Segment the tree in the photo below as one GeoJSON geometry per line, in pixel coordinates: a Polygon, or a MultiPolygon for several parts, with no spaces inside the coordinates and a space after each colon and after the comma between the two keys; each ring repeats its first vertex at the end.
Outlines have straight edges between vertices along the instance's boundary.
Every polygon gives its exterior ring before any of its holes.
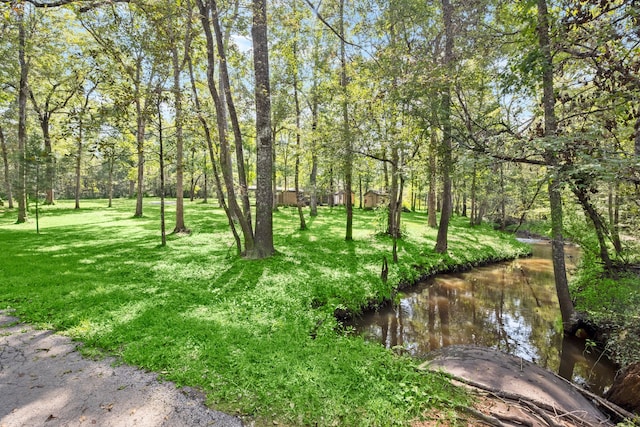
{"type": "Polygon", "coordinates": [[[26,156],[26,142],[27,134],[26,130],[27,114],[28,84],[29,64],[26,58],[26,53],[27,37],[25,25],[25,6],[22,4],[14,10],[17,15],[18,27],[18,58],[20,73],[18,92],[18,173],[16,189],[16,194],[18,201],[18,212],[17,223],[23,223],[27,220],[26,197],[26,172],[25,168],[26,156]]]}
{"type": "Polygon", "coordinates": [[[79,104],[77,110],[73,112],[73,114],[77,121],[77,133],[76,137],[77,143],[77,149],[75,157],[75,209],[80,209],[81,178],[81,170],[83,150],[86,126],[86,115],[88,114],[90,106],[91,94],[96,90],[98,85],[97,83],[94,83],[89,86],[79,104]]]}
{"type": "Polygon", "coordinates": [[[349,112],[348,108],[349,98],[347,68],[346,56],[345,23],[345,19],[344,0],[340,0],[339,22],[340,44],[340,83],[342,99],[342,138],[344,154],[344,161],[343,165],[345,181],[344,186],[344,196],[346,212],[346,219],[345,240],[349,241],[353,240],[353,215],[352,188],[353,152],[351,134],[349,120],[349,112]]]}
{"type": "Polygon", "coordinates": [[[146,125],[153,107],[153,91],[158,85],[161,54],[153,54],[152,45],[154,41],[155,29],[151,27],[134,3],[123,5],[117,5],[109,9],[93,10],[78,15],[82,25],[100,46],[104,54],[110,61],[102,65],[109,67],[110,83],[114,83],[110,89],[119,92],[115,94],[124,113],[131,103],[134,107],[135,127],[133,132],[136,137],[137,165],[136,207],[134,217],[141,217],[143,213],[145,149],[146,125]]]}
{"type": "Polygon", "coordinates": [[[453,9],[449,0],[442,0],[442,15],[444,24],[445,36],[445,43],[443,61],[443,67],[446,73],[441,96],[441,115],[440,119],[442,128],[442,138],[439,152],[439,156],[441,161],[442,177],[442,205],[440,221],[435,248],[435,252],[446,253],[448,245],[448,231],[449,221],[452,211],[451,174],[452,166],[452,138],[451,115],[451,81],[449,80],[453,69],[453,48],[454,44],[453,13],[453,9]]]}
{"type": "MultiPolygon", "coordinates": [[[[550,168],[550,179],[548,185],[548,191],[550,204],[552,233],[552,257],[556,288],[564,327],[567,331],[571,329],[574,312],[573,303],[569,293],[564,254],[563,219],[561,184],[559,174],[559,165],[557,155],[552,149],[545,150],[544,157],[550,168]]],[[[538,40],[541,57],[543,97],[542,101],[544,113],[544,137],[551,140],[557,136],[557,120],[555,112],[556,97],[554,91],[554,67],[551,49],[551,42],[549,36],[549,15],[546,0],[537,0],[538,21],[537,26],[538,40]]]]}
{"type": "Polygon", "coordinates": [[[272,151],[271,118],[268,42],[267,35],[266,0],[253,0],[253,24],[252,29],[255,82],[256,122],[257,167],[256,206],[256,220],[255,247],[253,252],[247,255],[253,258],[263,258],[271,256],[275,251],[273,244],[272,203],[273,198],[272,189],[272,170],[273,166],[272,151]]]}

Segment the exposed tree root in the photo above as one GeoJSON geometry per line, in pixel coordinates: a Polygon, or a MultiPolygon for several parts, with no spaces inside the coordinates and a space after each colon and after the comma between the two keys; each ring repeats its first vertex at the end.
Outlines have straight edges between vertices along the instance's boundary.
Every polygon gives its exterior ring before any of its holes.
{"type": "MultiPolygon", "coordinates": [[[[470,380],[458,377],[452,375],[451,378],[472,388],[478,390],[483,394],[504,400],[506,404],[519,407],[540,423],[549,427],[562,427],[566,426],[565,421],[574,426],[586,426],[590,424],[579,416],[578,412],[564,412],[553,406],[527,397],[486,386],[486,385],[470,380]]],[[[506,416],[502,414],[492,413],[489,415],[484,414],[474,409],[465,407],[461,407],[460,409],[487,424],[493,426],[506,426],[502,421],[508,422],[512,425],[514,424],[526,426],[532,426],[533,424],[530,420],[517,416],[506,416]]]]}

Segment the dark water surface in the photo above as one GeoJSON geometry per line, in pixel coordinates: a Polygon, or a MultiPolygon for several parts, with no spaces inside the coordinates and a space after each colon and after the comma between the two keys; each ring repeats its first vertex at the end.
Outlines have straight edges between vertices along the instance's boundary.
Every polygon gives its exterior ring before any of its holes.
{"type": "MultiPolygon", "coordinates": [[[[426,357],[429,352],[450,345],[477,345],[501,350],[537,364],[590,389],[594,393],[601,394],[612,384],[615,371],[614,365],[589,346],[585,347],[585,341],[570,337],[563,337],[551,261],[551,244],[540,241],[529,241],[533,249],[533,257],[473,269],[465,273],[441,274],[413,287],[402,294],[398,305],[365,315],[352,325],[370,340],[382,342],[388,348],[401,348],[416,357],[426,357]]],[[[569,272],[575,269],[579,253],[576,247],[566,246],[566,264],[569,272]]]]}

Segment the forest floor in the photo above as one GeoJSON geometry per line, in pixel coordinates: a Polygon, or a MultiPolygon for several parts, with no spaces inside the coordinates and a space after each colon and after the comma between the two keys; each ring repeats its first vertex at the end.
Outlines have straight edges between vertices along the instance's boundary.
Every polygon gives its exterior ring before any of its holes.
{"type": "MultiPolygon", "coordinates": [[[[114,208],[106,209],[106,201],[81,201],[82,209],[74,210],[72,201],[41,208],[38,235],[34,221],[15,225],[15,211],[0,212],[0,252],[7,255],[0,262],[0,309],[10,309],[22,321],[81,342],[80,352],[91,359],[106,357],[156,373],[161,380],[202,391],[209,406],[260,425],[407,425],[437,408],[453,420],[457,417],[455,408],[470,403],[470,396],[459,387],[454,387],[445,375],[417,369],[419,362],[344,332],[335,317],[336,311],[356,313],[364,307],[390,299],[399,283],[413,283],[422,275],[525,255],[530,249],[512,237],[487,227],[470,227],[466,218],[453,217],[449,232],[449,255],[433,252],[437,230],[426,227],[426,213],[403,214],[404,237],[398,243],[399,264],[390,263],[387,282],[379,278],[384,257],[391,261],[392,240],[379,234],[386,216],[384,212],[355,210],[353,242],[344,242],[344,208],[321,209],[318,217],[307,219],[309,230],[299,231],[296,209],[282,209],[274,215],[274,238],[278,254],[268,260],[248,261],[237,256],[223,211],[201,203],[187,203],[185,220],[191,235],[169,235],[167,247],[160,246],[159,207],[156,200],[145,200],[145,217],[133,218],[134,200],[115,200],[114,208]]],[[[174,204],[167,209],[168,229],[173,221],[174,204]]]]}

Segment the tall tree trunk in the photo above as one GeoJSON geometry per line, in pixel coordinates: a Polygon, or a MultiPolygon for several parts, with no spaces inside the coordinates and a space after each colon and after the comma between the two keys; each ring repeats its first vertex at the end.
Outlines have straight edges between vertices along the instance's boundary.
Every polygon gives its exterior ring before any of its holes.
{"type": "MultiPolygon", "coordinates": [[[[451,189],[452,147],[451,106],[451,84],[447,82],[443,91],[441,107],[443,135],[440,153],[441,158],[443,181],[442,210],[435,248],[435,251],[439,253],[446,253],[448,248],[448,228],[452,210],[451,189]]],[[[453,37],[452,6],[449,0],[442,0],[443,18],[444,22],[445,34],[444,68],[448,75],[451,70],[453,61],[453,37]]],[[[447,79],[451,78],[447,75],[447,79]]]]}
{"type": "Polygon", "coordinates": [[[145,158],[144,147],[146,120],[144,108],[143,108],[140,90],[141,66],[140,62],[138,60],[136,72],[135,90],[136,126],[136,140],[137,162],[137,177],[136,200],[136,207],[134,217],[143,217],[143,212],[144,177],[144,166],[145,158]]]}
{"type": "Polygon", "coordinates": [[[143,217],[143,205],[144,183],[144,164],[145,160],[144,145],[146,120],[143,115],[141,105],[139,98],[136,102],[137,117],[136,138],[137,165],[136,196],[136,208],[134,217],[143,217]]]}
{"type": "Polygon", "coordinates": [[[352,167],[353,159],[351,138],[349,125],[348,106],[348,88],[346,56],[345,37],[344,0],[340,0],[340,30],[341,38],[340,51],[341,73],[341,79],[340,79],[343,98],[342,101],[343,137],[343,141],[345,153],[344,160],[344,167],[345,185],[344,192],[346,212],[346,223],[345,240],[349,241],[353,240],[353,202],[351,197],[352,191],[352,167]]]}
{"type": "Polygon", "coordinates": [[[224,106],[224,100],[220,97],[215,83],[214,70],[216,62],[214,41],[211,29],[211,8],[208,1],[205,5],[204,0],[196,0],[200,13],[201,22],[204,30],[207,48],[207,59],[208,63],[207,72],[207,80],[210,93],[211,93],[216,111],[216,120],[220,144],[220,161],[221,171],[227,193],[230,216],[230,221],[237,220],[242,231],[244,242],[244,249],[246,253],[251,253],[254,249],[254,237],[251,225],[248,221],[237,202],[234,183],[231,158],[230,154],[226,129],[226,116],[224,106]]]}
{"type": "Polygon", "coordinates": [[[267,25],[266,0],[253,0],[253,19],[252,32],[255,81],[256,124],[257,159],[256,168],[257,175],[256,204],[255,250],[247,255],[256,258],[264,258],[273,255],[275,251],[273,243],[273,214],[271,205],[273,197],[272,190],[272,170],[273,166],[271,124],[271,107],[268,52],[267,25]]]}
{"type": "Polygon", "coordinates": [[[391,166],[391,185],[389,191],[389,199],[387,225],[387,234],[395,238],[398,238],[398,230],[396,222],[397,217],[396,213],[398,208],[399,178],[399,169],[398,171],[399,157],[398,148],[395,142],[391,148],[391,162],[389,162],[391,166]]]}
{"type": "Polygon", "coordinates": [[[294,40],[293,45],[293,57],[296,62],[293,73],[293,83],[294,97],[296,133],[296,143],[294,179],[297,209],[300,223],[299,230],[306,230],[306,224],[303,211],[303,206],[304,202],[303,195],[300,189],[299,181],[300,169],[300,154],[302,149],[301,142],[301,111],[299,99],[298,76],[298,68],[297,66],[298,56],[297,40],[294,40]]]}
{"type": "Polygon", "coordinates": [[[164,164],[163,141],[163,126],[161,107],[161,100],[159,95],[157,102],[158,131],[159,149],[160,196],[161,237],[161,245],[166,247],[166,234],[165,211],[165,183],[164,164]]]}
{"type": "Polygon", "coordinates": [[[317,182],[318,162],[318,158],[316,150],[316,133],[318,121],[318,102],[315,93],[315,87],[314,92],[311,111],[312,115],[312,122],[311,126],[312,134],[312,145],[311,150],[312,162],[310,176],[310,216],[314,217],[318,215],[317,204],[318,204],[317,197],[317,182]]]}
{"type": "Polygon", "coordinates": [[[0,126],[0,149],[2,153],[3,166],[4,172],[5,186],[5,190],[7,195],[8,203],[8,209],[14,209],[11,180],[9,164],[8,159],[8,152],[5,139],[4,132],[2,126],[0,126]]]}
{"type": "Polygon", "coordinates": [[[184,186],[183,182],[184,176],[184,148],[183,127],[182,90],[180,81],[181,73],[181,67],[177,47],[174,40],[171,50],[171,56],[173,72],[173,91],[175,114],[176,160],[176,221],[173,233],[187,233],[190,231],[186,226],[184,220],[184,186]]]}
{"type": "MultiPolygon", "coordinates": [[[[234,138],[236,158],[236,165],[243,213],[249,228],[247,231],[253,235],[253,230],[251,212],[248,191],[247,177],[245,166],[243,143],[241,131],[234,101],[232,96],[226,56],[225,39],[220,25],[219,12],[216,0],[210,0],[211,8],[211,22],[213,25],[220,66],[219,72],[222,85],[223,96],[221,102],[226,102],[228,112],[232,127],[232,131],[234,138]]],[[[267,132],[271,135],[271,127],[267,132]]],[[[255,62],[255,50],[254,52],[254,64],[255,62]]],[[[266,33],[266,22],[265,24],[265,35],[266,33]]],[[[248,249],[245,242],[245,249],[248,249]]]]}
{"type": "Polygon", "coordinates": [[[75,162],[75,209],[80,209],[81,178],[82,151],[83,147],[83,125],[84,125],[82,117],[80,117],[78,123],[78,133],[77,148],[75,162]]]}
{"type": "MultiPolygon", "coordinates": [[[[564,331],[571,331],[574,313],[573,303],[570,296],[566,271],[564,252],[563,225],[563,212],[558,160],[555,152],[551,149],[547,149],[544,155],[547,162],[550,166],[551,175],[548,186],[552,227],[552,257],[556,287],[562,318],[564,331]]],[[[554,74],[549,33],[549,15],[546,0],[537,0],[538,23],[537,28],[539,45],[542,56],[542,70],[544,125],[545,138],[551,139],[557,136],[557,121],[555,113],[554,74]]]]}
{"type": "Polygon", "coordinates": [[[26,169],[25,165],[26,157],[26,132],[27,110],[28,84],[28,63],[25,58],[26,42],[26,35],[24,19],[24,7],[17,11],[18,15],[19,41],[19,49],[18,53],[20,69],[20,77],[18,97],[18,174],[16,185],[18,204],[18,210],[17,223],[24,223],[27,219],[26,177],[26,169]]]}
{"type": "Polygon", "coordinates": [[[438,227],[436,211],[437,210],[436,203],[437,172],[437,136],[433,127],[430,134],[429,153],[429,184],[427,200],[428,220],[428,226],[434,228],[438,227]]]}

